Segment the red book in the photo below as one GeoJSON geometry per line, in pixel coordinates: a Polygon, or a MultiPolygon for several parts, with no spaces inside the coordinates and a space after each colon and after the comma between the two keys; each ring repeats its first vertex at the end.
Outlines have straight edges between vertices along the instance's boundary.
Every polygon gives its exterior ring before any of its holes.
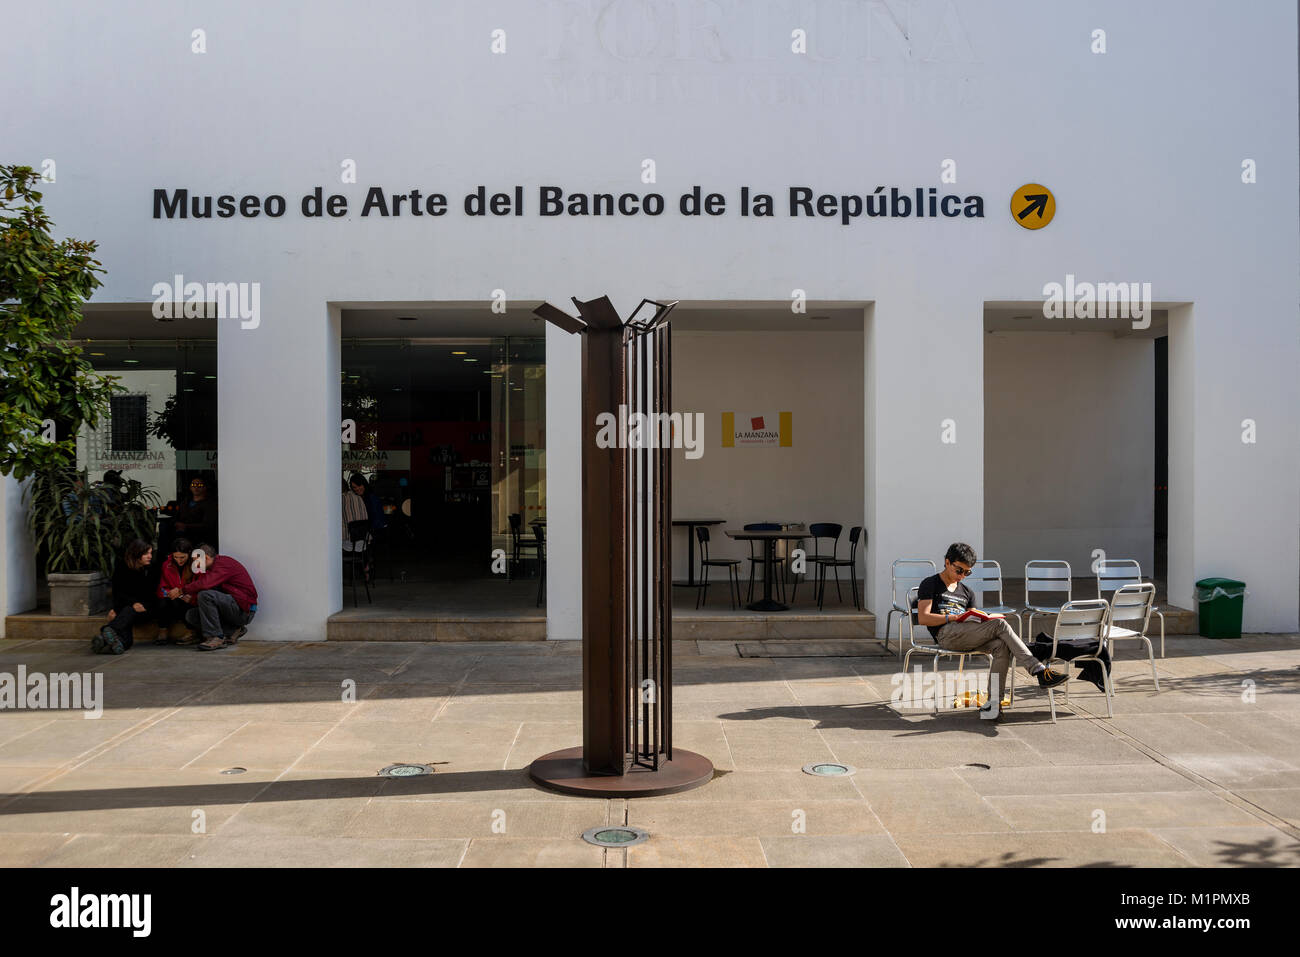
{"type": "Polygon", "coordinates": [[[960,615],[953,618],[952,622],[963,622],[968,620],[985,621],[992,620],[992,616],[984,613],[976,609],[969,609],[960,615]]]}

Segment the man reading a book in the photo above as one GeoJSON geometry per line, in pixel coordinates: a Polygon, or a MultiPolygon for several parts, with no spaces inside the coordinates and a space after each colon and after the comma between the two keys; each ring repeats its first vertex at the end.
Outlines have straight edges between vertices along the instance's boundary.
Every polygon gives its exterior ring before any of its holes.
{"type": "Polygon", "coordinates": [[[1054,687],[1068,681],[1068,675],[1049,670],[1033,656],[1002,615],[985,613],[977,610],[974,592],[962,582],[972,571],[977,555],[968,544],[954,543],[947,550],[942,571],[919,582],[916,622],[926,626],[941,647],[955,652],[991,653],[993,659],[989,700],[980,710],[981,719],[996,719],[1000,716],[1001,691],[1006,685],[1012,657],[1045,687],[1054,687]]]}

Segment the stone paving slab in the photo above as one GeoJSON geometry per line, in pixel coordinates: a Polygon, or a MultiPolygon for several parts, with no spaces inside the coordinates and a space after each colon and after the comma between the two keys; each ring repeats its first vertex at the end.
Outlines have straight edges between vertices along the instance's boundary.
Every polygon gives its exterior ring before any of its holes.
{"type": "MultiPolygon", "coordinates": [[[[97,672],[105,677],[105,713],[94,721],[73,710],[0,710],[0,866],[376,866],[591,867],[699,866],[846,867],[939,866],[1297,866],[1300,853],[1300,636],[1250,636],[1233,642],[1171,637],[1169,658],[1157,659],[1162,691],[1154,693],[1148,661],[1126,651],[1114,666],[1114,719],[1096,688],[1076,680],[1053,725],[1043,692],[1021,683],[1015,706],[1000,722],[981,722],[973,711],[900,710],[892,700],[900,663],[895,656],[835,657],[829,641],[800,657],[739,657],[735,641],[674,641],[674,742],[712,759],[716,776],[703,788],[658,799],[592,800],[537,789],[526,774],[535,756],[581,742],[581,647],[579,642],[246,642],[215,655],[146,644],[119,658],[90,655],[82,643],[57,640],[0,640],[0,671],[97,672]],[[588,827],[625,821],[651,832],[644,845],[607,851],[578,839],[588,827]],[[405,780],[378,777],[379,768],[396,762],[429,762],[434,774],[405,780]],[[829,759],[857,767],[852,777],[818,778],[800,772],[804,764],[829,759]]],[[[767,650],[790,655],[798,643],[782,643],[767,650]]]]}
{"type": "Polygon", "coordinates": [[[862,868],[906,867],[910,864],[891,835],[854,834],[829,836],[809,835],[760,838],[760,844],[768,867],[817,867],[862,868]]]}
{"type": "Polygon", "coordinates": [[[1087,832],[1041,832],[1030,834],[946,834],[937,839],[922,834],[902,835],[897,838],[900,848],[913,867],[1190,867],[1194,862],[1148,830],[1112,830],[1102,834],[1087,832]]]}

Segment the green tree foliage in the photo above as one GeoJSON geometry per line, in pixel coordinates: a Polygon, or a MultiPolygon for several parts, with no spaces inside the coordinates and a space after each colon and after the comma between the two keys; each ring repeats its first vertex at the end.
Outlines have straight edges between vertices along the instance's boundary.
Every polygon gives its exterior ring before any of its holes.
{"type": "Polygon", "coordinates": [[[75,466],[75,435],[82,424],[95,428],[113,393],[121,390],[116,377],[97,374],[80,349],[67,341],[81,318],[81,305],[101,283],[96,274],[104,272],[94,256],[96,243],[73,239],[54,240],[50,233],[52,225],[41,204],[42,193],[36,190],[41,174],[26,166],[0,166],[0,325],[0,474],[23,480],[40,471],[75,466]],[[56,421],[67,438],[58,442],[46,439],[45,420],[56,421]]]}

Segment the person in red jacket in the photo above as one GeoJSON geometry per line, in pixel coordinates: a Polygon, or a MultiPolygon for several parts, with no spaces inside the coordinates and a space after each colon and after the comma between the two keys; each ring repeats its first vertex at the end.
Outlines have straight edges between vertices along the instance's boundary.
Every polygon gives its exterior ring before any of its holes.
{"type": "Polygon", "coordinates": [[[187,612],[185,620],[205,638],[197,647],[203,651],[216,650],[233,645],[245,634],[257,610],[257,592],[249,574],[242,564],[230,556],[218,555],[216,547],[203,542],[197,547],[204,552],[203,570],[188,583],[168,591],[167,597],[195,596],[196,607],[187,612]]]}
{"type": "Polygon", "coordinates": [[[194,577],[192,551],[193,547],[187,538],[174,538],[171,544],[171,553],[163,560],[157,595],[159,601],[158,622],[159,632],[154,644],[162,645],[174,643],[178,645],[188,645],[198,640],[196,633],[191,630],[183,638],[171,639],[169,634],[171,625],[177,622],[184,622],[187,612],[195,608],[195,597],[182,593],[176,598],[168,597],[169,593],[192,581],[194,577]]]}

